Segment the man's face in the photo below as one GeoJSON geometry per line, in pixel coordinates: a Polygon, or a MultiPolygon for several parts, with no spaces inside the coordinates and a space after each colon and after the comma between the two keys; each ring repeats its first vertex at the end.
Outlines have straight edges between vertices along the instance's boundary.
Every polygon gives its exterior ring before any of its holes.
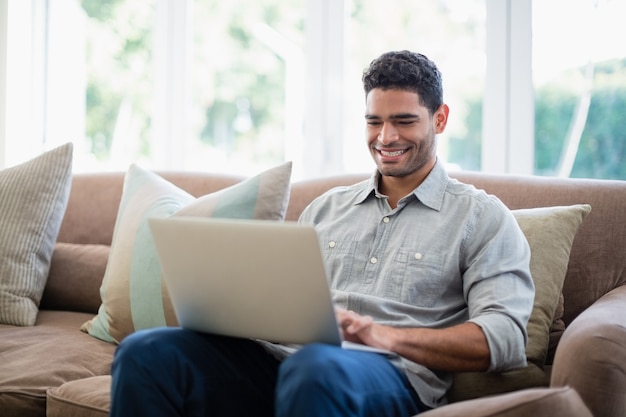
{"type": "Polygon", "coordinates": [[[442,105],[432,117],[427,108],[419,104],[419,95],[414,92],[396,89],[384,90],[376,88],[370,91],[366,98],[366,137],[369,149],[379,171],[383,176],[402,177],[420,173],[425,174],[430,171],[436,160],[436,147],[435,134],[443,132],[447,119],[448,106],[442,105]]]}

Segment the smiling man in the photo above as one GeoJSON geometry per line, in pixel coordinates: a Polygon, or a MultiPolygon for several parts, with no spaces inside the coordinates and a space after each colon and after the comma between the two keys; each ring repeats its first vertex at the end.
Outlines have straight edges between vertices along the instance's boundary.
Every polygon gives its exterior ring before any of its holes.
{"type": "Polygon", "coordinates": [[[138,332],[124,339],[117,351],[112,370],[112,416],[232,416],[249,415],[291,417],[375,416],[407,417],[445,403],[445,395],[451,384],[453,371],[497,371],[525,365],[526,325],[533,305],[534,289],[529,270],[530,248],[510,211],[496,198],[450,178],[437,157],[437,134],[444,132],[450,111],[443,101],[442,78],[436,66],[423,55],[408,51],[389,52],[374,60],[362,76],[366,99],[366,140],[377,169],[370,179],[352,186],[335,188],[317,198],[303,212],[299,221],[314,225],[320,241],[343,339],[392,352],[387,354],[316,344],[295,348],[255,340],[227,338],[178,328],[156,329],[138,332]]]}

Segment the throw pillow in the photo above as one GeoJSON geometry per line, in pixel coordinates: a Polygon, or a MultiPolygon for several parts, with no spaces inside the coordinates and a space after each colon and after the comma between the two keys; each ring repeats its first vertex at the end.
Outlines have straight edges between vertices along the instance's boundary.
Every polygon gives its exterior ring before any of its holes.
{"type": "Polygon", "coordinates": [[[117,343],[136,330],[161,326],[178,325],[163,279],[155,245],[151,235],[147,219],[151,217],[167,217],[172,215],[273,220],[278,221],[283,220],[288,204],[290,188],[291,161],[222,190],[201,197],[197,199],[156,174],[132,164],[126,175],[122,196],[115,226],[109,258],[100,291],[102,302],[96,317],[82,325],[81,330],[101,340],[117,343]]]}
{"type": "Polygon", "coordinates": [[[99,289],[105,272],[111,246],[100,244],[84,244],[57,242],[53,252],[46,287],[43,293],[39,309],[54,310],[65,310],[95,314],[101,304],[99,289]]]}
{"type": "Polygon", "coordinates": [[[529,244],[531,252],[530,269],[535,287],[535,298],[532,312],[527,326],[528,340],[526,351],[528,367],[497,374],[472,372],[455,374],[453,386],[448,395],[448,399],[453,402],[516,390],[549,383],[542,369],[548,352],[550,328],[558,306],[567,269],[572,244],[580,225],[591,209],[591,205],[581,204],[570,206],[561,206],[514,210],[512,211],[529,244]]]}
{"type": "Polygon", "coordinates": [[[39,305],[47,279],[53,249],[64,215],[71,187],[72,173],[72,158],[73,148],[71,143],[67,143],[19,165],[0,171],[0,323],[9,325],[26,326],[34,325],[38,312],[39,305]]]}
{"type": "Polygon", "coordinates": [[[581,223],[591,210],[591,206],[586,204],[581,205],[549,207],[530,209],[513,210],[513,213],[528,241],[531,251],[530,269],[535,286],[535,298],[532,312],[527,326],[528,336],[528,341],[526,352],[528,360],[540,367],[544,365],[549,345],[549,333],[559,302],[569,261],[569,257],[573,241],[581,223]]]}

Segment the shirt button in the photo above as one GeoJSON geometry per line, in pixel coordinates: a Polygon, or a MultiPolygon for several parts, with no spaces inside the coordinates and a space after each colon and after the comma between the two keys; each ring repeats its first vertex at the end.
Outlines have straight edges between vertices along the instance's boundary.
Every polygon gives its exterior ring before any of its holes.
{"type": "Polygon", "coordinates": [[[376,257],[372,257],[370,260],[370,261],[372,264],[376,264],[377,262],[378,261],[376,257]]]}
{"type": "Polygon", "coordinates": [[[384,217],[383,220],[384,223],[389,223],[390,221],[389,217],[384,217]]]}
{"type": "Polygon", "coordinates": [[[334,248],[336,246],[336,242],[334,241],[330,241],[328,245],[330,249],[331,248],[334,248]]]}
{"type": "Polygon", "coordinates": [[[418,252],[416,254],[415,252],[415,256],[414,254],[416,260],[418,260],[422,259],[422,254],[418,252]]]}

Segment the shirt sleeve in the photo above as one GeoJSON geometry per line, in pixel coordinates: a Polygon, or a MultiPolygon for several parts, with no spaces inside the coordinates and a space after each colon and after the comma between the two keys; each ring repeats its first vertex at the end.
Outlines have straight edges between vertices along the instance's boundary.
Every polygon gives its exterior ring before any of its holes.
{"type": "Polygon", "coordinates": [[[530,272],[530,249],[527,241],[511,212],[498,201],[493,201],[492,210],[485,210],[477,219],[466,243],[467,257],[466,269],[463,275],[464,290],[469,310],[469,321],[479,325],[485,334],[489,346],[491,357],[489,371],[500,371],[526,365],[525,349],[528,337],[526,327],[532,310],[534,298],[534,286],[530,272]]]}

